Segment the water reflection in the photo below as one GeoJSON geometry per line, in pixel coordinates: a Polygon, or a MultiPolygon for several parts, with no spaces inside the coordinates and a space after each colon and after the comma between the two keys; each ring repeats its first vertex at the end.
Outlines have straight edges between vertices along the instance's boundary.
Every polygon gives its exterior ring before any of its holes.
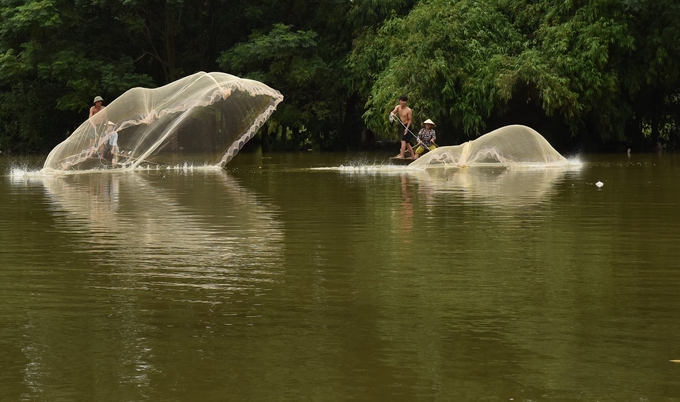
{"type": "MultiPolygon", "coordinates": [[[[258,298],[268,293],[283,273],[283,230],[275,209],[266,201],[251,193],[224,171],[206,171],[186,174],[141,173],[107,174],[86,174],[33,178],[29,181],[42,183],[49,200],[49,209],[59,236],[75,239],[73,249],[61,252],[64,265],[60,276],[68,275],[72,285],[53,282],[49,302],[60,303],[58,310],[77,308],[64,301],[69,290],[80,303],[89,298],[89,308],[101,306],[102,311],[90,311],[96,318],[80,311],[68,325],[95,334],[113,332],[111,349],[73,353],[77,360],[94,352],[108,367],[95,374],[134,388],[150,386],[153,376],[164,370],[157,366],[158,358],[176,347],[177,340],[168,335],[158,340],[159,332],[193,323],[197,334],[210,334],[215,330],[212,319],[192,317],[196,315],[219,316],[224,325],[251,325],[262,315],[258,298]],[[198,181],[193,175],[203,175],[198,181]]],[[[51,339],[48,334],[58,329],[45,327],[50,321],[37,316],[23,327],[24,382],[30,395],[35,396],[44,391],[41,384],[54,384],[53,378],[59,370],[59,360],[54,356],[55,343],[73,345],[64,339],[51,339]]],[[[119,395],[123,400],[131,395],[124,393],[119,395]]]]}
{"type": "Polygon", "coordinates": [[[280,225],[269,206],[250,194],[224,171],[206,173],[209,177],[207,181],[201,181],[203,188],[184,195],[170,181],[187,180],[186,175],[97,174],[89,174],[45,178],[43,182],[49,194],[60,226],[71,231],[89,233],[88,246],[98,250],[90,255],[98,264],[115,268],[105,274],[125,282],[112,282],[112,287],[191,287],[209,289],[218,288],[239,291],[252,288],[259,283],[275,280],[277,262],[275,256],[280,254],[283,235],[280,225]],[[254,275],[241,275],[240,270],[246,262],[261,261],[254,275]],[[212,206],[217,199],[223,205],[217,214],[212,206]]]}
{"type": "Polygon", "coordinates": [[[678,359],[680,298],[675,296],[680,285],[679,255],[677,159],[633,156],[633,160],[605,157],[577,171],[469,169],[418,171],[402,167],[364,167],[309,170],[309,166],[334,164],[322,158],[292,163],[283,158],[244,163],[226,173],[170,173],[154,172],[57,178],[0,188],[0,377],[6,400],[173,400],[278,399],[367,400],[489,400],[669,400],[680,390],[670,359],[678,359]],[[601,190],[592,184],[599,180],[606,184],[601,190]]]}
{"type": "Polygon", "coordinates": [[[451,168],[418,169],[411,166],[377,165],[343,166],[332,168],[317,168],[313,170],[336,170],[344,174],[357,175],[390,175],[407,176],[419,185],[418,191],[422,196],[423,192],[429,197],[442,194],[459,195],[469,200],[484,204],[495,205],[519,206],[539,203],[555,193],[555,187],[569,177],[576,177],[580,175],[583,165],[579,161],[565,166],[556,167],[507,168],[499,164],[493,164],[462,168],[457,167],[451,168]]]}
{"type": "Polygon", "coordinates": [[[544,201],[550,196],[555,194],[557,184],[563,182],[568,175],[578,175],[580,170],[574,169],[555,168],[535,169],[508,169],[501,167],[474,167],[476,168],[434,169],[409,171],[409,175],[415,177],[420,185],[434,194],[450,194],[459,195],[469,200],[488,205],[523,206],[540,203],[544,201]]]}
{"type": "Polygon", "coordinates": [[[410,246],[412,242],[412,234],[414,222],[413,187],[411,183],[409,183],[410,179],[405,175],[401,177],[401,193],[402,197],[401,208],[398,212],[398,216],[396,228],[398,233],[402,239],[403,246],[410,246]]]}

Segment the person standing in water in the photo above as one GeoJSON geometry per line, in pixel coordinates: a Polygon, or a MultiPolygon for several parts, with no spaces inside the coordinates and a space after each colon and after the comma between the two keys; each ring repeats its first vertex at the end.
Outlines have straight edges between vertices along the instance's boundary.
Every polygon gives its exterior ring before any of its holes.
{"type": "Polygon", "coordinates": [[[414,152],[409,140],[409,128],[412,123],[412,110],[407,106],[408,98],[406,95],[402,95],[399,99],[399,103],[390,113],[391,118],[398,116],[401,123],[399,126],[399,130],[401,141],[400,158],[404,158],[406,150],[410,152],[410,157],[414,157],[414,152]]]}
{"type": "Polygon", "coordinates": [[[426,148],[433,151],[436,147],[435,142],[436,138],[436,134],[434,128],[437,125],[430,119],[426,119],[423,123],[424,128],[421,129],[418,134],[418,144],[415,150],[415,158],[417,158],[424,153],[426,148]]]}

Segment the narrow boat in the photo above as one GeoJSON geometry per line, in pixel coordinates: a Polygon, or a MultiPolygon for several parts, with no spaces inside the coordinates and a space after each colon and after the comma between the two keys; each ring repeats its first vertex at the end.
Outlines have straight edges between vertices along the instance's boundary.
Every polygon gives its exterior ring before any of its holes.
{"type": "Polygon", "coordinates": [[[400,165],[407,165],[411,163],[417,159],[409,156],[402,158],[398,153],[396,156],[392,157],[389,158],[391,164],[400,165]]]}
{"type": "Polygon", "coordinates": [[[414,157],[410,155],[409,150],[405,151],[404,158],[403,158],[398,154],[394,156],[389,158],[391,164],[400,165],[407,165],[411,163],[417,159],[417,158],[414,157]]]}

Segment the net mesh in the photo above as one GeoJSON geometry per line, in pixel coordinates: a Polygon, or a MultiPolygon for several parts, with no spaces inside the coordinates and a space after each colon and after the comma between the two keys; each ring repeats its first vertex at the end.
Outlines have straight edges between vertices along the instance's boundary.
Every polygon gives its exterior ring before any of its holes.
{"type": "Polygon", "coordinates": [[[562,166],[568,164],[568,160],[561,155],[536,131],[528,127],[520,125],[511,125],[496,130],[460,145],[452,146],[443,146],[426,153],[410,165],[423,168],[441,166],[465,166],[489,164],[500,164],[504,166],[562,166]]]}
{"type": "Polygon", "coordinates": [[[186,165],[200,166],[204,165],[223,166],[229,162],[266,121],[284,98],[279,92],[259,82],[217,72],[208,73],[199,72],[159,88],[132,88],[82,124],[64,141],[52,150],[44,164],[45,170],[83,170],[117,168],[128,169],[141,165],[163,166],[186,165]]]}

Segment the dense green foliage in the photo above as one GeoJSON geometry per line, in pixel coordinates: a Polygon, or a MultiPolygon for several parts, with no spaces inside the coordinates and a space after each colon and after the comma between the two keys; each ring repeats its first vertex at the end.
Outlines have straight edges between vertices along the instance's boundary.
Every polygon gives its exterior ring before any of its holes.
{"type": "Polygon", "coordinates": [[[559,143],[618,144],[633,144],[647,138],[655,143],[660,134],[665,141],[671,140],[679,118],[677,105],[680,88],[678,77],[679,48],[676,34],[680,28],[679,5],[673,2],[623,2],[616,0],[554,2],[550,1],[433,0],[419,2],[406,17],[390,19],[378,29],[363,36],[349,58],[355,78],[354,85],[368,100],[365,121],[375,131],[386,130],[388,105],[400,93],[410,94],[417,121],[432,118],[448,127],[454,140],[461,141],[503,124],[520,123],[530,125],[559,143]],[[656,13],[664,16],[655,20],[656,13]]]}
{"type": "Polygon", "coordinates": [[[557,2],[545,0],[282,0],[0,0],[0,150],[6,152],[47,152],[85,119],[94,95],[111,100],[133,86],[159,86],[196,71],[222,71],[262,81],[284,93],[285,99],[262,132],[262,145],[270,149],[345,149],[371,145],[373,137],[395,139],[386,116],[401,94],[408,94],[416,123],[430,117],[437,122],[442,144],[454,144],[506,124],[526,124],[538,130],[559,148],[576,147],[611,149],[620,147],[651,148],[659,143],[675,147],[680,119],[680,4],[673,0],[573,0],[557,2]]]}

